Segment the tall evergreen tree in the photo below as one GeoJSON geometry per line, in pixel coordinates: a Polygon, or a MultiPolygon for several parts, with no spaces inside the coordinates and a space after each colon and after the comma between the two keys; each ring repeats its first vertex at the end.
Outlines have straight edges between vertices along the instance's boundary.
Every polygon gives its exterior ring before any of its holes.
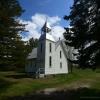
{"type": "Polygon", "coordinates": [[[25,48],[26,52],[26,56],[27,55],[31,52],[32,52],[32,49],[36,48],[38,45],[39,40],[38,39],[34,39],[33,37],[29,39],[26,43],[25,47],[26,49],[25,48]]]}
{"type": "Polygon", "coordinates": [[[21,56],[21,52],[23,51],[22,49],[24,45],[25,44],[21,41],[20,34],[21,31],[24,31],[24,25],[20,24],[18,18],[22,13],[24,11],[21,7],[18,1],[16,0],[0,0],[0,67],[7,66],[16,65],[19,60],[20,60],[20,56],[17,56],[20,54],[21,56]]]}
{"type": "Polygon", "coordinates": [[[82,67],[90,67],[95,68],[92,66],[96,66],[100,64],[99,60],[100,58],[100,0],[74,0],[74,3],[69,16],[65,16],[64,19],[66,20],[70,20],[70,24],[71,28],[65,28],[66,30],[65,34],[64,32],[64,37],[65,37],[67,41],[66,40],[66,44],[72,47],[73,47],[78,50],[78,51],[77,55],[76,53],[77,59],[76,61],[72,61],[72,62],[77,63],[82,67]]]}
{"type": "Polygon", "coordinates": [[[30,38],[29,41],[30,48],[32,49],[38,46],[38,39],[30,38]]]}

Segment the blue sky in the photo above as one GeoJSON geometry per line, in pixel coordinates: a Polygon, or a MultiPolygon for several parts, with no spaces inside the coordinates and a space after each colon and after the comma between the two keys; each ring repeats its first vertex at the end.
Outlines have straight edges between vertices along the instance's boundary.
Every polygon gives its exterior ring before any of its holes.
{"type": "MultiPolygon", "coordinates": [[[[46,16],[52,19],[55,18],[54,20],[58,20],[54,23],[53,24],[59,23],[59,26],[64,27],[69,25],[70,24],[63,19],[64,15],[68,15],[70,11],[70,7],[73,3],[73,0],[19,0],[20,3],[23,9],[25,9],[25,12],[22,14],[21,19],[24,20],[22,21],[26,23],[27,22],[31,22],[28,24],[32,23],[31,24],[33,23],[34,25],[34,21],[36,18],[36,16],[41,19],[39,16],[43,15],[42,17],[43,19],[43,16],[46,16]],[[32,18],[33,16],[33,20],[32,18]]],[[[39,31],[37,27],[37,32],[39,31]]],[[[36,32],[36,29],[35,30],[36,32]]]]}

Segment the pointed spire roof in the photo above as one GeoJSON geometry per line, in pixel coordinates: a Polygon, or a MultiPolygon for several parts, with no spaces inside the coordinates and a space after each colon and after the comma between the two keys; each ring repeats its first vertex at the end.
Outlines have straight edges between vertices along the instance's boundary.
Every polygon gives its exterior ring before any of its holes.
{"type": "Polygon", "coordinates": [[[50,26],[48,22],[47,24],[47,20],[42,28],[42,31],[46,33],[49,33],[51,31],[51,27],[50,26]]]}
{"type": "Polygon", "coordinates": [[[42,33],[39,40],[47,39],[48,40],[55,42],[55,40],[51,34],[49,32],[51,31],[51,27],[50,27],[49,23],[46,22],[48,21],[46,21],[41,30],[45,33],[43,35],[42,33]]]}

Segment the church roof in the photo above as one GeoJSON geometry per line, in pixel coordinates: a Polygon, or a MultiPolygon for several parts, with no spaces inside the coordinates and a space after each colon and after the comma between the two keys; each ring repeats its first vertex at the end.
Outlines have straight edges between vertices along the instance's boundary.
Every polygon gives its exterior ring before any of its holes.
{"type": "Polygon", "coordinates": [[[51,29],[51,27],[49,23],[45,22],[44,27],[43,25],[43,29],[45,27],[47,27],[51,29]]]}
{"type": "Polygon", "coordinates": [[[47,24],[47,20],[44,25],[41,30],[42,30],[43,33],[41,35],[39,40],[44,40],[45,39],[55,42],[55,40],[51,34],[50,31],[51,33],[51,28],[49,24],[48,22],[47,24]]]}
{"type": "Polygon", "coordinates": [[[28,59],[38,58],[37,57],[37,48],[34,48],[31,53],[30,52],[27,58],[28,59]]]}
{"type": "Polygon", "coordinates": [[[55,45],[55,49],[57,49],[57,47],[61,44],[61,40],[58,40],[55,45]]]}
{"type": "Polygon", "coordinates": [[[60,40],[56,42],[55,49],[57,49],[60,44],[65,54],[65,55],[67,59],[68,55],[67,51],[68,53],[67,48],[65,42],[64,38],[63,40],[60,40]]]}
{"type": "Polygon", "coordinates": [[[47,20],[42,28],[42,31],[46,32],[44,33],[49,33],[51,31],[51,27],[50,26],[48,22],[47,24],[47,20]]]}
{"type": "MultiPolygon", "coordinates": [[[[65,41],[64,40],[60,40],[56,42],[55,45],[55,49],[57,49],[60,44],[63,49],[66,56],[67,57],[68,56],[67,53],[67,49],[65,43],[65,41]]],[[[32,50],[31,54],[30,52],[27,58],[28,59],[32,59],[37,58],[37,48],[32,49],[32,50]]],[[[51,40],[54,38],[50,37],[52,36],[48,34],[46,37],[50,40],[54,41],[56,40],[51,40]]],[[[44,37],[44,34],[43,35],[44,37]]]]}

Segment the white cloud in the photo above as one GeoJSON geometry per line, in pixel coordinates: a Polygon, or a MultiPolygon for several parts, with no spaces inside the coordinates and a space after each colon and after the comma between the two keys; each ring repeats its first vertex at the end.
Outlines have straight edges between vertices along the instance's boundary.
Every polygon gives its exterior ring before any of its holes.
{"type": "Polygon", "coordinates": [[[54,26],[52,30],[52,34],[56,40],[60,37],[62,39],[63,38],[63,34],[65,31],[63,27],[59,26],[54,26]]]}
{"type": "Polygon", "coordinates": [[[57,16],[53,16],[55,17],[48,17],[48,22],[49,20],[50,25],[59,24],[59,23],[61,20],[62,19],[57,16]]]}
{"type": "Polygon", "coordinates": [[[45,14],[40,14],[38,13],[36,14],[31,17],[31,21],[20,20],[21,23],[27,24],[26,27],[25,27],[28,32],[27,31],[26,35],[23,36],[22,34],[23,40],[27,40],[31,38],[31,37],[35,38],[39,38],[41,34],[40,35],[40,30],[44,24],[47,18],[48,23],[52,26],[52,34],[56,40],[57,39],[60,37],[62,38],[63,36],[64,28],[59,25],[59,24],[61,20],[61,18],[57,16],[55,16],[51,17],[45,14]]]}

